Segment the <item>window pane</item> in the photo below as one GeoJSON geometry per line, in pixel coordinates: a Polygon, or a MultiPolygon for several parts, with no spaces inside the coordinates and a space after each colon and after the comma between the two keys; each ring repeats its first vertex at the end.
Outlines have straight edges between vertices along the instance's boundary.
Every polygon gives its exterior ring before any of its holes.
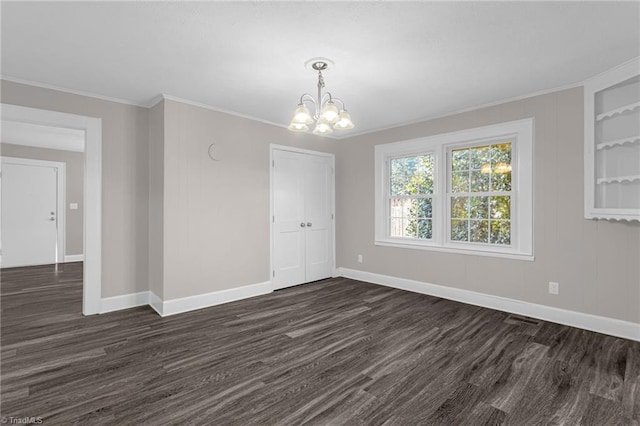
{"type": "Polygon", "coordinates": [[[511,191],[511,173],[512,169],[511,160],[511,151],[512,145],[510,141],[506,143],[491,145],[491,158],[492,180],[492,191],[511,191]]]}
{"type": "Polygon", "coordinates": [[[417,238],[426,239],[431,238],[432,232],[432,225],[431,221],[432,211],[432,199],[410,198],[392,198],[390,201],[390,237],[417,238]]]}
{"type": "Polygon", "coordinates": [[[391,218],[390,229],[390,236],[393,237],[402,237],[403,233],[402,218],[391,218]]]}
{"type": "Polygon", "coordinates": [[[432,199],[418,199],[415,205],[417,217],[422,218],[432,218],[433,209],[432,204],[433,204],[432,199]]]}
{"type": "Polygon", "coordinates": [[[479,171],[471,171],[471,185],[470,192],[488,192],[489,190],[490,174],[479,171]]]}
{"type": "Polygon", "coordinates": [[[469,197],[451,197],[451,218],[468,218],[469,204],[469,197]]]}
{"type": "Polygon", "coordinates": [[[462,172],[454,172],[452,178],[452,192],[455,193],[465,192],[469,192],[469,172],[466,171],[462,172]]]}
{"type": "Polygon", "coordinates": [[[492,191],[511,191],[512,186],[511,185],[511,172],[507,172],[505,173],[494,173],[491,175],[492,183],[492,191]]]}
{"type": "Polygon", "coordinates": [[[483,169],[483,165],[486,168],[490,167],[491,157],[491,152],[489,146],[485,146],[481,147],[475,147],[470,150],[470,170],[479,170],[483,169]]]}
{"type": "Polygon", "coordinates": [[[452,150],[452,171],[469,170],[469,149],[459,149],[457,150],[452,150]]]}
{"type": "Polygon", "coordinates": [[[418,221],[418,226],[417,237],[420,239],[431,239],[432,237],[432,221],[429,219],[421,219],[419,220],[418,221]]]}
{"type": "Polygon", "coordinates": [[[493,219],[510,219],[511,200],[511,196],[498,196],[494,197],[491,197],[490,203],[490,217],[493,219]]]}
{"type": "Polygon", "coordinates": [[[468,228],[469,220],[451,220],[451,240],[456,241],[468,241],[468,228]]]}
{"type": "Polygon", "coordinates": [[[492,220],[490,224],[490,233],[491,243],[495,244],[504,245],[510,245],[511,238],[511,229],[509,220],[500,220],[498,221],[492,220]]]}
{"type": "Polygon", "coordinates": [[[470,242],[489,243],[489,220],[470,220],[470,242]]]}
{"type": "Polygon", "coordinates": [[[434,160],[433,155],[421,155],[408,157],[391,159],[390,164],[390,191],[391,195],[407,195],[432,194],[434,190],[433,170],[434,160]]]}
{"type": "Polygon", "coordinates": [[[476,219],[488,219],[489,215],[489,211],[488,207],[489,201],[489,197],[471,197],[470,200],[469,217],[476,219]]]}
{"type": "Polygon", "coordinates": [[[491,155],[492,163],[494,166],[500,163],[504,163],[510,165],[511,165],[511,142],[504,143],[491,146],[491,155]]]}

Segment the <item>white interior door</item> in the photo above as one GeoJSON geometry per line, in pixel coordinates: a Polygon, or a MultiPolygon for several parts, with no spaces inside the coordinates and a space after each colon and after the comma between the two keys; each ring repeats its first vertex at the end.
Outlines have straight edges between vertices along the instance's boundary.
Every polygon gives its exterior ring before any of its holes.
{"type": "Polygon", "coordinates": [[[330,277],[333,271],[333,202],[334,198],[333,181],[333,158],[328,156],[274,149],[272,157],[272,262],[273,266],[272,281],[274,289],[282,288],[330,277]]]}
{"type": "Polygon", "coordinates": [[[304,172],[303,165],[297,153],[275,150],[273,157],[273,184],[272,188],[273,206],[273,250],[272,254],[274,267],[273,278],[274,288],[280,288],[305,282],[304,232],[305,228],[304,207],[305,183],[301,176],[304,172]]]}
{"type": "Polygon", "coordinates": [[[332,206],[333,202],[332,181],[332,166],[330,158],[322,156],[307,156],[304,162],[304,173],[305,191],[304,208],[306,224],[305,233],[305,254],[306,258],[305,267],[305,282],[331,277],[333,269],[332,206]]]}
{"type": "Polygon", "coordinates": [[[2,267],[8,267],[50,264],[57,262],[58,232],[58,168],[38,165],[19,164],[2,160],[1,191],[1,213],[2,267]]]}

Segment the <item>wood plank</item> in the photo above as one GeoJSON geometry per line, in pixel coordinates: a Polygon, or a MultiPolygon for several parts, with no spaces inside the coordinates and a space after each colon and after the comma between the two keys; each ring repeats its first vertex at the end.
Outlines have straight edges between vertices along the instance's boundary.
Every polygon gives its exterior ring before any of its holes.
{"type": "Polygon", "coordinates": [[[81,314],[82,263],[0,270],[2,371],[0,393],[3,416],[41,416],[46,424],[199,424],[249,425],[253,424],[376,425],[439,424],[443,425],[554,424],[639,424],[640,415],[640,343],[545,322],[522,324],[497,311],[342,278],[330,279],[278,291],[267,295],[164,318],[145,306],[86,318],[81,314]]]}

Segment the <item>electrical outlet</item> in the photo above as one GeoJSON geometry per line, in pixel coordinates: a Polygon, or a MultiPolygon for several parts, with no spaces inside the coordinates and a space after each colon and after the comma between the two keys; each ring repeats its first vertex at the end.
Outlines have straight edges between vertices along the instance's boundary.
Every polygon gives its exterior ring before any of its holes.
{"type": "Polygon", "coordinates": [[[559,283],[555,282],[549,282],[549,293],[551,294],[558,295],[559,293],[559,283]]]}
{"type": "Polygon", "coordinates": [[[363,263],[363,256],[362,254],[358,254],[357,259],[358,263],[363,263]]]}

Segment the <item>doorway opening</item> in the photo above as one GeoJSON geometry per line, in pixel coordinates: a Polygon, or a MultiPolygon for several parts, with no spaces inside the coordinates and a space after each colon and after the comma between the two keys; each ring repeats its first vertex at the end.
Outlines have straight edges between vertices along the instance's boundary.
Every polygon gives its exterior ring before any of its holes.
{"type": "MultiPolygon", "coordinates": [[[[82,311],[84,315],[88,315],[100,313],[101,307],[101,167],[101,146],[102,140],[101,119],[97,118],[6,104],[0,104],[0,113],[2,121],[3,142],[10,129],[18,127],[35,129],[50,128],[54,131],[80,134],[84,150],[83,174],[84,182],[82,208],[83,223],[82,242],[83,272],[82,311]]],[[[66,261],[80,260],[69,256],[66,261]]],[[[63,208],[68,208],[81,207],[68,205],[63,208]]],[[[56,263],[61,258],[56,255],[56,263]]]]}

